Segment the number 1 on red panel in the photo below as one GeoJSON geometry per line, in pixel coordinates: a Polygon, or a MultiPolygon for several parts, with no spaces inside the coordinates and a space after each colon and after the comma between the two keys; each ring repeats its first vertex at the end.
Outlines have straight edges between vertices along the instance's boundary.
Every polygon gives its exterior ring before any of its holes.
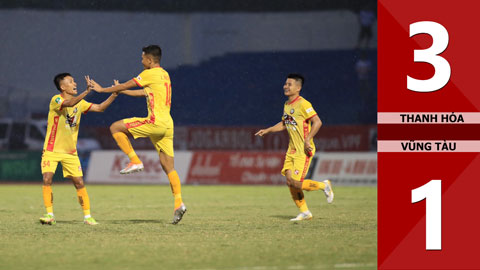
{"type": "Polygon", "coordinates": [[[412,190],[411,194],[412,198],[412,204],[426,199],[426,250],[441,250],[441,180],[432,180],[422,186],[412,190]]]}

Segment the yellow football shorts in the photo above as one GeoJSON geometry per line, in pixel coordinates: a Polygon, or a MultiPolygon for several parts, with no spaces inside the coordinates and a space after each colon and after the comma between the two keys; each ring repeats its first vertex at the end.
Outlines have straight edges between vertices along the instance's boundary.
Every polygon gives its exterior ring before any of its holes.
{"type": "Polygon", "coordinates": [[[44,151],[42,155],[41,166],[42,174],[49,172],[55,173],[59,161],[62,165],[63,169],[63,175],[65,178],[72,177],[82,177],[83,174],[79,158],[77,154],[57,153],[52,152],[48,151],[44,151]]]}
{"type": "Polygon", "coordinates": [[[297,181],[303,181],[307,173],[311,163],[312,157],[309,157],[302,152],[303,153],[286,153],[284,165],[282,169],[281,174],[285,176],[287,170],[291,170],[292,174],[292,178],[297,181]]]}
{"type": "Polygon", "coordinates": [[[129,131],[135,139],[143,137],[149,137],[152,143],[155,147],[158,153],[162,152],[172,157],[174,156],[173,139],[173,135],[174,131],[173,128],[169,128],[161,127],[157,125],[150,123],[148,118],[139,118],[135,117],[133,118],[124,119],[123,121],[129,131]]]}

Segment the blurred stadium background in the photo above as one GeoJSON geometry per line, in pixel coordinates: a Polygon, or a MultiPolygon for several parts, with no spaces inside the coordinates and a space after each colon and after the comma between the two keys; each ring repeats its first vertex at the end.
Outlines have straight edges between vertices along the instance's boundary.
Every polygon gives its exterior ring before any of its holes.
{"type": "MultiPolygon", "coordinates": [[[[254,137],[254,132],[260,128],[271,126],[281,119],[284,99],[282,87],[287,73],[303,73],[307,80],[301,94],[312,103],[324,124],[316,138],[317,152],[309,173],[315,179],[331,178],[336,185],[376,185],[376,1],[366,0],[337,1],[333,0],[197,1],[145,0],[65,1],[0,1],[0,60],[0,182],[41,182],[40,161],[50,97],[58,93],[52,81],[55,74],[69,71],[77,80],[79,92],[85,89],[84,75],[89,75],[104,86],[112,84],[113,79],[128,80],[142,72],[141,47],[151,44],[159,44],[163,50],[162,66],[171,74],[173,94],[171,113],[175,123],[176,168],[185,184],[284,184],[279,173],[288,141],[287,133],[269,135],[263,139],[254,137]],[[361,37],[361,26],[373,32],[372,38],[361,37]]],[[[146,115],[145,99],[121,96],[102,114],[90,113],[82,117],[78,147],[87,183],[167,183],[149,139],[132,142],[146,163],[145,172],[125,177],[117,173],[127,160],[118,150],[108,131],[109,124],[122,118],[146,115]]],[[[85,100],[99,103],[108,96],[92,92],[85,100]]],[[[55,178],[61,179],[60,167],[55,178]]]]}
{"type": "MultiPolygon", "coordinates": [[[[113,0],[91,1],[61,0],[0,0],[0,185],[0,269],[187,269],[191,270],[376,269],[377,252],[376,185],[377,181],[376,136],[377,45],[376,34],[376,0],[201,0],[113,0]],[[63,185],[61,167],[57,168],[54,185],[57,226],[41,226],[37,219],[43,211],[40,162],[50,98],[58,93],[52,81],[56,74],[69,71],[75,78],[80,92],[86,88],[83,75],[89,75],[104,86],[112,84],[114,79],[129,80],[141,72],[141,47],[156,43],[163,48],[162,65],[171,75],[173,93],[171,113],[175,123],[175,166],[183,183],[181,192],[190,211],[179,225],[171,225],[172,200],[167,178],[161,169],[157,155],[148,139],[134,140],[133,144],[145,166],[144,172],[126,176],[118,174],[127,161],[108,132],[110,124],[122,118],[147,115],[144,98],[121,96],[102,114],[90,113],[82,116],[78,148],[92,204],[93,214],[101,225],[93,227],[81,225],[81,213],[72,186],[63,185]],[[263,138],[254,138],[255,131],[281,121],[284,100],[283,87],[287,73],[304,73],[306,81],[301,94],[312,103],[324,124],[315,138],[317,149],[308,176],[317,180],[332,179],[336,201],[328,206],[321,192],[306,194],[308,205],[316,218],[299,224],[288,221],[298,213],[280,172],[288,142],[287,133],[270,134],[263,138]]],[[[99,103],[108,95],[90,93],[86,100],[99,103]]]]}

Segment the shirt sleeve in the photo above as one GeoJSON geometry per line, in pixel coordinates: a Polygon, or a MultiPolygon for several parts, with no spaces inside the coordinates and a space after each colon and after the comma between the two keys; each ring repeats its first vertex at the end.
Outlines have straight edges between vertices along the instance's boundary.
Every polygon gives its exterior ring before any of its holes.
{"type": "Polygon", "coordinates": [[[62,107],[64,100],[60,95],[55,95],[57,96],[52,97],[50,104],[50,110],[58,111],[62,110],[62,107]]]}
{"type": "Polygon", "coordinates": [[[310,102],[304,100],[301,104],[301,111],[303,118],[304,116],[305,121],[307,121],[309,120],[317,114],[313,108],[310,102]]]}
{"type": "Polygon", "coordinates": [[[133,78],[133,79],[138,86],[140,87],[144,87],[150,84],[151,84],[151,79],[150,72],[147,71],[149,70],[144,70],[144,71],[140,73],[137,77],[133,78]]]}
{"type": "Polygon", "coordinates": [[[88,112],[93,104],[82,99],[80,102],[80,108],[82,113],[85,114],[88,112]]]}

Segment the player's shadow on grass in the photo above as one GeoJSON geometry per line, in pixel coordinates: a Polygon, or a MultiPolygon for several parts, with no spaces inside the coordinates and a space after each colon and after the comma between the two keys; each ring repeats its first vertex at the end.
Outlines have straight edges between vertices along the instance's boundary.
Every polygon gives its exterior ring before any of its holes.
{"type": "Polygon", "coordinates": [[[270,216],[270,217],[283,220],[289,220],[293,217],[292,216],[286,215],[274,215],[270,216]]]}
{"type": "Polygon", "coordinates": [[[152,223],[156,223],[160,224],[161,223],[165,223],[165,221],[161,220],[152,220],[134,219],[131,219],[127,220],[105,220],[101,223],[110,224],[143,224],[152,223]]]}
{"type": "Polygon", "coordinates": [[[79,224],[84,223],[80,220],[57,220],[56,223],[61,224],[79,224]]]}

